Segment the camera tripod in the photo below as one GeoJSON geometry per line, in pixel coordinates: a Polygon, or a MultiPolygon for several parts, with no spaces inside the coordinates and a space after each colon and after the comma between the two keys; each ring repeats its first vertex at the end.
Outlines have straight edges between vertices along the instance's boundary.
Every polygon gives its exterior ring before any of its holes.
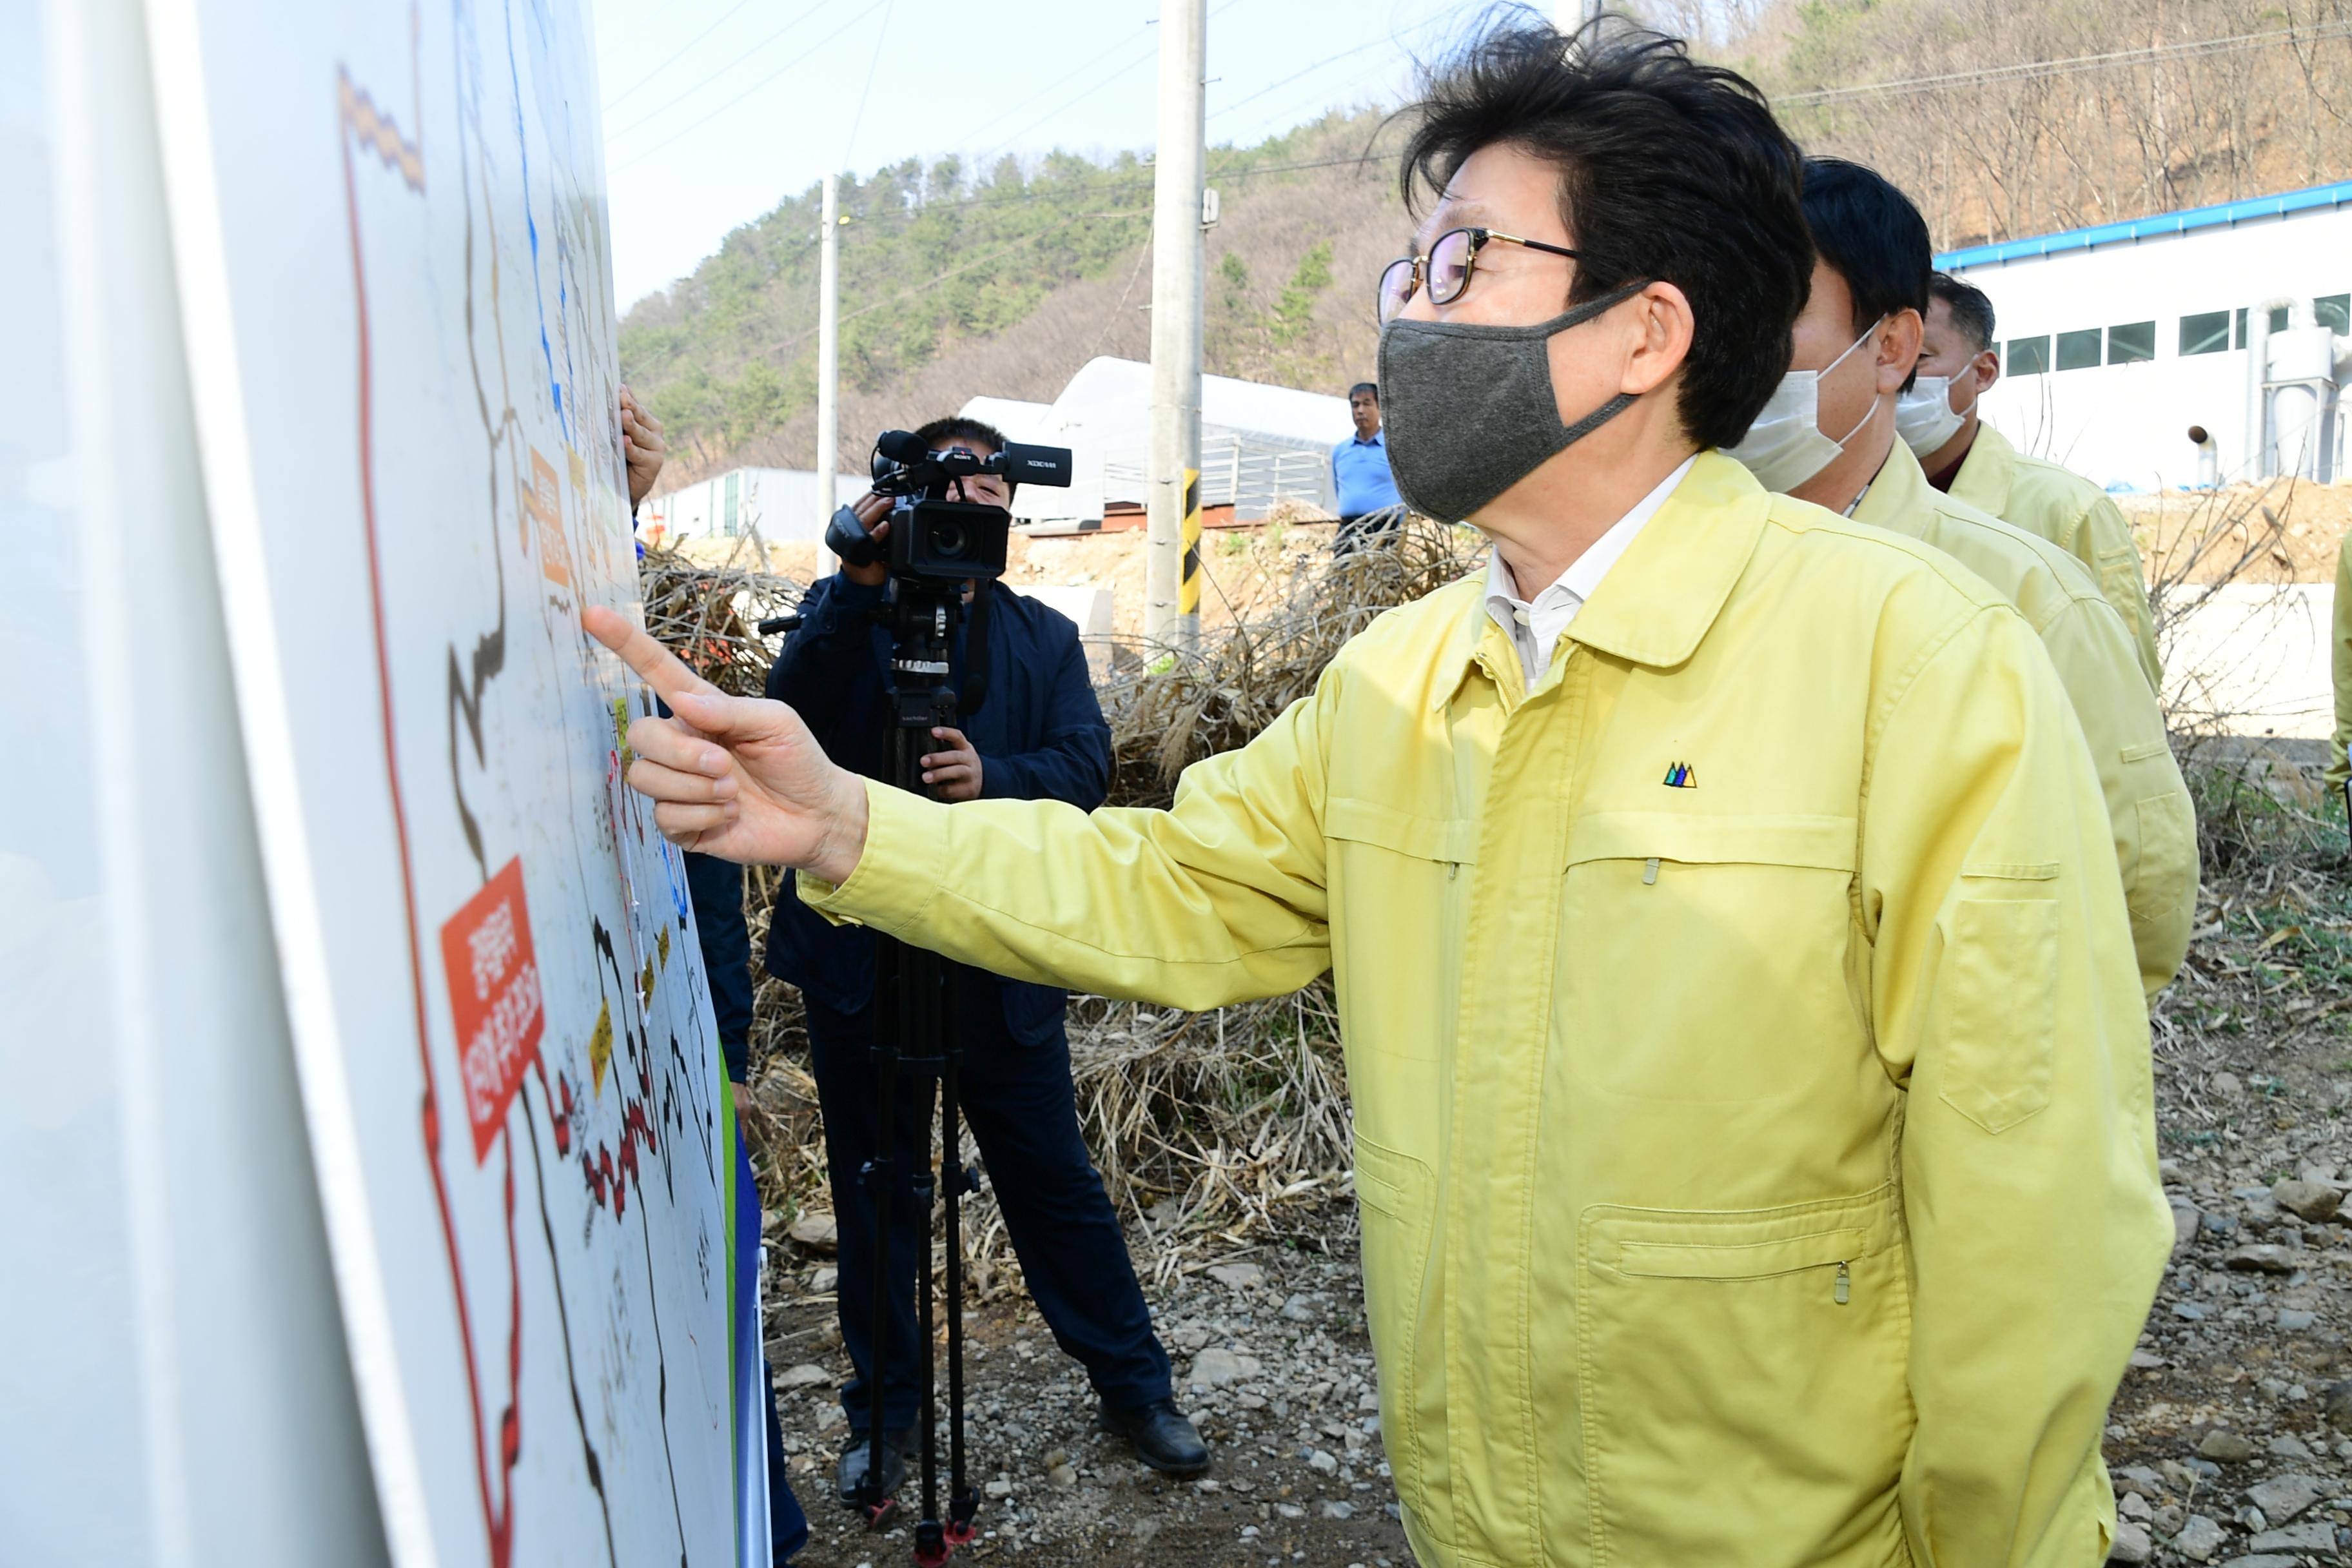
{"type": "MultiPolygon", "coordinates": [[[[960,1101],[961,1016],[955,967],[940,955],[884,935],[877,942],[874,1061],[877,1099],[877,1154],[861,1173],[871,1195],[874,1214],[867,1468],[855,1504],[871,1529],[887,1523],[898,1505],[882,1491],[890,1297],[890,1219],[894,1196],[903,1179],[926,1223],[919,1251],[918,1329],[920,1346],[921,1514],[915,1530],[915,1561],[923,1568],[938,1568],[973,1537],[978,1501],[968,1478],[965,1447],[961,1203],[980,1189],[976,1175],[962,1161],[960,1101]],[[935,1404],[934,1269],[927,1221],[934,1200],[945,1203],[945,1306],[947,1328],[948,1492],[945,1517],[940,1512],[935,1404]],[[936,1176],[928,1153],[900,1154],[894,1127],[901,1076],[938,1079],[941,1159],[936,1176]]],[[[915,792],[923,791],[921,757],[937,748],[933,727],[960,727],[985,696],[989,584],[983,581],[971,607],[967,690],[960,702],[951,664],[957,628],[965,619],[961,583],[899,576],[892,600],[878,614],[891,633],[890,690],[883,753],[883,783],[915,792]]]]}

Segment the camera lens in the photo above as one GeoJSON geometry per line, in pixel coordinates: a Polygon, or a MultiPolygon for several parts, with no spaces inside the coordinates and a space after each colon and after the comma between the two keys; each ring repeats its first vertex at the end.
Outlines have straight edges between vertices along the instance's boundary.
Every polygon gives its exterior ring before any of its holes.
{"type": "Polygon", "coordinates": [[[940,556],[950,559],[961,558],[968,552],[969,545],[966,531],[962,525],[950,523],[938,526],[932,533],[932,546],[940,556]]]}

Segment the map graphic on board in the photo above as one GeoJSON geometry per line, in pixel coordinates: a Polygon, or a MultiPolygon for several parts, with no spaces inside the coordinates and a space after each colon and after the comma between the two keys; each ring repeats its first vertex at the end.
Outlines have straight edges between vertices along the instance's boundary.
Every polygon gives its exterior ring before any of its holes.
{"type": "Polygon", "coordinates": [[[635,563],[616,422],[617,378],[595,71],[578,0],[444,0],[434,5],[292,0],[157,0],[202,47],[155,63],[183,306],[247,752],[310,1131],[370,1448],[395,1561],[415,1564],[718,1564],[734,1561],[727,1193],[735,1155],[682,862],[623,784],[627,721],[650,703],[580,630],[584,604],[635,607],[635,563]]]}

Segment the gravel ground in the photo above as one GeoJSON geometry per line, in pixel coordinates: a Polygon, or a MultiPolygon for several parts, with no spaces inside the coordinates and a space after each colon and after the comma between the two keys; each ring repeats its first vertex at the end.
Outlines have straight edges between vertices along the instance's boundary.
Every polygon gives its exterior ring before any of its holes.
{"type": "MultiPolygon", "coordinates": [[[[1003,1302],[968,1311],[969,1445],[982,1498],[979,1540],[958,1558],[1038,1564],[1296,1564],[1402,1568],[1412,1561],[1392,1511],[1395,1498],[1380,1449],[1370,1356],[1352,1253],[1331,1257],[1271,1249],[1187,1274],[1152,1297],[1155,1319],[1177,1368],[1180,1402],[1213,1446],[1211,1475],[1191,1482],[1170,1481],[1142,1468],[1122,1440],[1097,1430],[1092,1391],[1024,1301],[1003,1302]]],[[[831,1500],[833,1467],[846,1431],[835,1392],[844,1368],[827,1268],[801,1260],[791,1294],[771,1304],[771,1346],[794,1487],[811,1514],[814,1539],[795,1565],[842,1568],[910,1561],[910,1531],[903,1526],[873,1535],[831,1500]]],[[[913,1479],[898,1495],[910,1504],[920,1496],[913,1479]]]]}
{"type": "Polygon", "coordinates": [[[2106,1450],[2126,1527],[2116,1560],[2268,1568],[2352,1559],[2352,1216],[2343,1206],[2352,1169],[2352,870],[2335,842],[2286,858],[2239,850],[2231,822],[2208,826],[2221,865],[2209,864],[2205,904],[2189,969],[2160,1001],[2154,1016],[2161,1161],[2179,1237],[2168,1272],[2111,1415],[2106,1450]]]}

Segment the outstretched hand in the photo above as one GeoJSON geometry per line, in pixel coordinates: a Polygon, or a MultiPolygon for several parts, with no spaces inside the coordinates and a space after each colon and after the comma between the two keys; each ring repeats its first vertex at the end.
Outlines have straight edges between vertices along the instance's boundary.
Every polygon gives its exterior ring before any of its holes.
{"type": "Polygon", "coordinates": [[[855,869],[863,848],[867,805],[862,780],[830,762],[795,711],[781,702],[730,697],[719,691],[625,617],[602,605],[583,611],[583,626],[646,681],[677,716],[673,719],[638,718],[628,728],[628,743],[636,755],[625,782],[655,803],[655,822],[665,837],[684,847],[740,863],[788,865],[838,885],[855,869]]]}

